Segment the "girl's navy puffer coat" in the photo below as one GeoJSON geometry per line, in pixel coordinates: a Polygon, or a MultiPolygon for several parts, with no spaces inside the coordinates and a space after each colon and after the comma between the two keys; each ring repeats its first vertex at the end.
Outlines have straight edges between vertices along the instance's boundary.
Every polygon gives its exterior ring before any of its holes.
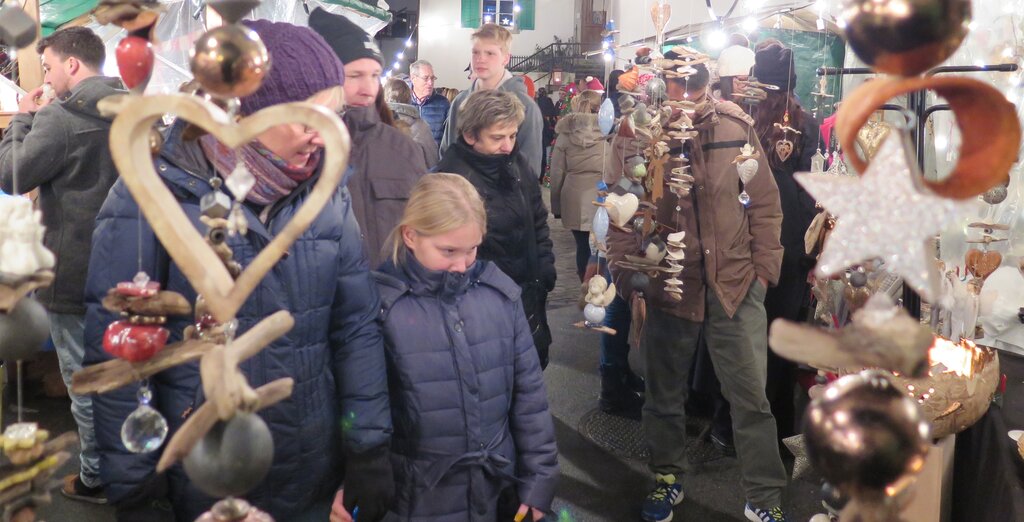
{"type": "MultiPolygon", "coordinates": [[[[265,480],[245,497],[278,520],[292,520],[316,501],[329,500],[341,482],[339,458],[344,447],[358,453],[388,443],[391,428],[379,318],[379,297],[363,254],[359,228],[352,214],[349,193],[340,187],[314,222],[267,275],[237,313],[239,336],[271,313],[287,309],[295,319],[294,328],[240,367],[253,388],[287,376],[295,380],[293,396],[259,413],[272,432],[274,443],[273,465],[265,480]]],[[[179,292],[193,303],[197,294],[153,234],[121,180],[112,189],[97,218],[86,291],[87,313],[85,337],[87,365],[109,360],[101,345],[106,326],[119,318],[99,304],[108,289],[144,270],[165,289],[179,292]]],[[[151,482],[160,451],[147,454],[129,453],[121,442],[121,425],[137,406],[137,384],[93,397],[95,425],[101,460],[101,473],[112,503],[137,496],[143,485],[151,482]]],[[[176,125],[155,165],[158,173],[199,231],[200,198],[213,190],[208,181],[213,173],[195,142],[183,143],[176,125]]],[[[191,412],[204,401],[197,362],[169,369],[150,379],[154,406],[165,416],[172,436],[191,412]]],[[[305,201],[315,176],[274,206],[265,225],[250,208],[244,208],[250,232],[227,240],[237,261],[245,268],[305,201]]],[[[193,520],[214,502],[191,485],[179,464],[168,471],[169,495],[177,520],[193,520]]],[[[192,318],[170,318],[171,342],[178,341],[192,318]]]]}
{"type": "Polygon", "coordinates": [[[409,254],[399,266],[388,262],[375,274],[381,293],[394,433],[392,447],[397,499],[393,510],[396,520],[423,522],[493,521],[501,489],[514,485],[521,502],[540,509],[549,510],[558,473],[555,436],[539,361],[519,298],[520,288],[491,262],[478,261],[464,274],[428,271],[409,254]]]}

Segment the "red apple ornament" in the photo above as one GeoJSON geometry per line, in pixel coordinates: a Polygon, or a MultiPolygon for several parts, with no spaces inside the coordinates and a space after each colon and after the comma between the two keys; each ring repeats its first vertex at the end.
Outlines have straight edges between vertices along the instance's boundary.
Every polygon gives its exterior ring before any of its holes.
{"type": "Polygon", "coordinates": [[[138,36],[129,36],[122,39],[116,48],[115,54],[116,60],[123,83],[134,94],[142,94],[151,76],[154,65],[154,54],[151,42],[138,36]]]}
{"type": "Polygon", "coordinates": [[[106,330],[103,341],[104,350],[114,356],[132,362],[142,362],[151,358],[166,345],[170,332],[165,328],[158,326],[133,324],[127,320],[120,320],[110,324],[106,330]]]}

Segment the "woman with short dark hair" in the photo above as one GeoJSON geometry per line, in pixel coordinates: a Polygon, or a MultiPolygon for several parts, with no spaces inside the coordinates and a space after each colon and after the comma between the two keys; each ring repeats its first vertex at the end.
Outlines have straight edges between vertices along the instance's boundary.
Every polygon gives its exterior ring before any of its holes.
{"type": "Polygon", "coordinates": [[[515,95],[501,90],[481,90],[469,96],[460,111],[458,122],[458,139],[447,150],[435,170],[459,174],[467,178],[484,198],[487,214],[487,232],[479,250],[479,259],[492,261],[522,288],[523,304],[542,366],[546,367],[551,337],[545,311],[547,294],[554,288],[556,277],[553,249],[547,222],[548,211],[544,204],[529,161],[518,152],[517,139],[518,128],[525,116],[525,108],[515,95]]]}

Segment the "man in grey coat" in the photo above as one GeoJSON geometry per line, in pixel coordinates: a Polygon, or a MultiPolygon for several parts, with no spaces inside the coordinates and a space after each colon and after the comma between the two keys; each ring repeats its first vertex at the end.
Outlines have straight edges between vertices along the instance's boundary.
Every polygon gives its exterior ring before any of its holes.
{"type": "MultiPolygon", "coordinates": [[[[52,336],[65,384],[70,387],[71,375],[81,369],[84,352],[84,289],[95,217],[118,175],[107,143],[111,120],[99,115],[96,102],[110,95],[124,93],[120,80],[99,75],[106,55],[104,44],[90,29],[71,26],[39,41],[37,48],[43,59],[45,83],[23,97],[0,145],[0,189],[18,195],[38,188],[38,203],[45,227],[44,245],[56,255],[55,279],[50,286],[39,291],[36,296],[49,312],[52,336]]],[[[62,492],[68,497],[94,503],[107,503],[99,473],[99,457],[96,451],[91,398],[70,393],[72,413],[78,426],[81,443],[81,471],[65,478],[62,492]]]]}
{"type": "Polygon", "coordinates": [[[440,151],[442,158],[447,149],[459,140],[458,124],[457,119],[459,110],[469,96],[477,90],[501,90],[513,93],[525,107],[525,117],[518,130],[517,141],[519,151],[527,160],[535,176],[539,177],[543,176],[542,160],[544,147],[542,143],[543,121],[538,105],[528,93],[525,82],[506,69],[510,59],[512,35],[507,29],[496,24],[485,24],[472,35],[472,71],[476,78],[469,89],[460,93],[454,100],[450,109],[444,135],[441,142],[440,151]]]}

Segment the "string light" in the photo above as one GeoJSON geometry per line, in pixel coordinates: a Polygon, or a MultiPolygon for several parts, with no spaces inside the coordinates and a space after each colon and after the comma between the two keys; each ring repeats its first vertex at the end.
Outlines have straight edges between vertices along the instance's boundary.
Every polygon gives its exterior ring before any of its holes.
{"type": "Polygon", "coordinates": [[[415,35],[418,28],[418,24],[410,31],[410,35],[404,42],[404,48],[401,48],[395,55],[395,59],[391,67],[383,77],[382,81],[388,79],[403,68],[406,58],[406,49],[410,49],[414,47],[413,35],[415,35]]]}

